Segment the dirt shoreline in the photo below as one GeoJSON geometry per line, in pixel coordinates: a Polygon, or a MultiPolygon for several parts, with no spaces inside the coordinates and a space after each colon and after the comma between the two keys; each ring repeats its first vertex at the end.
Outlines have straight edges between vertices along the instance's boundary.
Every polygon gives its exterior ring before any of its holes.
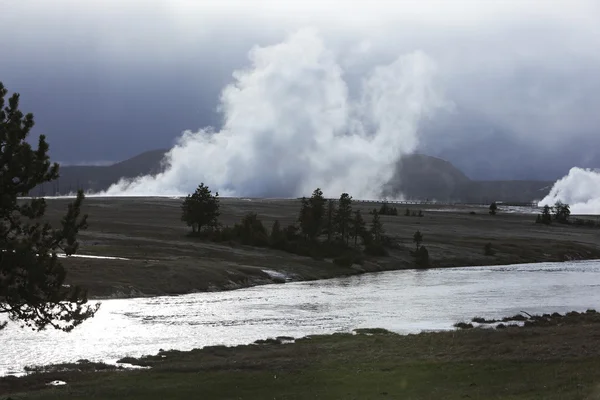
{"type": "MultiPolygon", "coordinates": [[[[187,228],[180,220],[180,200],[165,198],[87,198],[83,210],[89,214],[90,228],[81,235],[80,254],[120,257],[128,260],[112,260],[73,258],[63,260],[68,270],[67,282],[88,288],[90,299],[124,298],[182,294],[198,292],[230,290],[265,284],[333,278],[375,272],[416,268],[410,252],[413,248],[412,235],[417,229],[421,231],[430,254],[432,268],[479,266],[600,259],[600,229],[560,225],[548,226],[534,223],[536,215],[507,212],[501,208],[496,216],[489,215],[486,208],[465,206],[404,206],[398,211],[424,209],[425,217],[382,216],[386,233],[397,240],[400,248],[390,251],[390,257],[367,257],[362,265],[341,267],[328,260],[317,260],[271,249],[214,243],[187,237],[187,228]],[[484,245],[490,242],[495,253],[491,256],[484,255],[484,245]]],[[[249,212],[255,212],[269,229],[276,219],[284,226],[296,221],[300,204],[298,200],[248,199],[222,199],[221,222],[225,225],[233,225],[249,212]]],[[[48,199],[48,218],[57,224],[70,199],[48,199]]],[[[366,213],[381,204],[373,203],[355,203],[355,207],[366,213]]]]}

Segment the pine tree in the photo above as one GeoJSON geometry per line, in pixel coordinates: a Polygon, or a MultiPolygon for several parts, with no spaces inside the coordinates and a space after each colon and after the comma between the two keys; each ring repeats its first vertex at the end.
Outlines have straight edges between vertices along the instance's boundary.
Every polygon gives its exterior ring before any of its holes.
{"type": "Polygon", "coordinates": [[[48,223],[41,222],[46,210],[45,198],[37,198],[27,201],[17,199],[29,195],[33,188],[46,182],[55,181],[59,175],[59,165],[50,163],[48,153],[49,146],[44,135],[40,135],[37,149],[33,149],[26,140],[34,124],[32,113],[25,115],[19,110],[19,94],[13,94],[5,105],[6,88],[0,82],[0,314],[7,314],[11,320],[18,321],[25,325],[38,330],[48,327],[69,331],[94,315],[99,305],[87,306],[87,294],[82,288],[65,286],[66,272],[56,253],[62,252],[69,256],[75,254],[78,248],[77,236],[79,231],[87,227],[87,215],[81,215],[81,208],[84,198],[83,192],[79,190],[76,200],[70,204],[59,229],[55,229],[48,223]]]}
{"type": "Polygon", "coordinates": [[[323,229],[325,213],[325,205],[326,201],[320,188],[316,188],[313,192],[309,201],[311,209],[311,215],[312,217],[310,235],[311,239],[315,239],[321,235],[323,229]]]}
{"type": "Polygon", "coordinates": [[[554,213],[554,219],[562,223],[568,223],[568,217],[569,219],[571,213],[570,210],[570,206],[567,204],[560,202],[562,201],[557,201],[552,209],[554,213]]]}
{"type": "Polygon", "coordinates": [[[312,216],[311,213],[312,213],[309,200],[305,197],[302,197],[301,202],[301,206],[298,219],[298,222],[300,226],[300,230],[305,239],[306,239],[310,236],[312,216]]]}
{"type": "Polygon", "coordinates": [[[354,246],[357,247],[358,245],[358,239],[359,237],[363,238],[366,231],[366,224],[361,214],[360,210],[356,210],[354,214],[354,218],[352,220],[352,236],[354,240],[354,246]]]}
{"type": "Polygon", "coordinates": [[[419,230],[418,230],[414,233],[413,238],[413,242],[417,243],[416,244],[417,253],[419,250],[420,244],[421,244],[423,240],[423,236],[419,230]]]}
{"type": "Polygon", "coordinates": [[[385,232],[383,228],[383,225],[380,219],[379,213],[376,211],[374,211],[371,224],[370,231],[371,237],[374,242],[379,244],[382,242],[383,236],[385,232]]]}
{"type": "Polygon", "coordinates": [[[331,243],[333,234],[334,232],[334,217],[336,213],[335,204],[333,200],[329,200],[328,202],[327,219],[327,240],[330,244],[331,243]]]}
{"type": "Polygon", "coordinates": [[[350,229],[350,225],[352,217],[352,197],[347,193],[343,193],[340,197],[338,204],[338,208],[335,217],[336,230],[339,235],[340,239],[348,245],[349,239],[350,229]]]}
{"type": "Polygon", "coordinates": [[[187,196],[182,205],[182,213],[181,220],[192,227],[192,233],[200,232],[205,227],[214,228],[218,226],[218,218],[220,214],[219,210],[220,206],[219,203],[218,192],[213,195],[208,187],[201,183],[194,193],[187,196]]]}
{"type": "Polygon", "coordinates": [[[302,203],[299,217],[298,219],[302,233],[307,239],[314,240],[318,238],[322,233],[325,214],[325,203],[326,201],[323,196],[322,190],[318,188],[313,191],[312,196],[308,199],[304,197],[302,199],[302,203]]]}
{"type": "Polygon", "coordinates": [[[285,245],[285,243],[286,239],[285,234],[281,229],[280,223],[277,219],[273,225],[271,231],[270,238],[270,242],[271,246],[275,248],[282,249],[285,245]]]}
{"type": "Polygon", "coordinates": [[[547,225],[551,224],[552,220],[551,208],[547,205],[546,204],[543,208],[541,216],[541,222],[547,225]]]}

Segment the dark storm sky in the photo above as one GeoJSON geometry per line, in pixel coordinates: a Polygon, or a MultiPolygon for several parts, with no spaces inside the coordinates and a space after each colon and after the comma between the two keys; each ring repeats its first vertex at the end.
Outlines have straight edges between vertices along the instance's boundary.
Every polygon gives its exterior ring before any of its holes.
{"type": "Polygon", "coordinates": [[[419,148],[426,153],[445,157],[476,178],[555,178],[574,165],[600,167],[599,99],[600,95],[600,7],[593,1],[556,2],[514,1],[399,2],[371,1],[354,4],[338,1],[303,2],[239,1],[208,2],[185,0],[163,1],[66,1],[0,0],[0,79],[10,91],[21,92],[23,110],[34,112],[37,124],[35,132],[47,134],[53,159],[69,163],[89,163],[121,160],[146,150],[171,147],[183,130],[220,125],[221,117],[217,110],[221,89],[232,80],[233,71],[247,66],[247,52],[255,45],[269,45],[281,41],[285,34],[308,25],[316,26],[331,46],[338,50],[350,84],[360,81],[363,69],[408,51],[421,50],[437,62],[443,90],[455,106],[453,112],[440,115],[423,125],[419,148]]]}

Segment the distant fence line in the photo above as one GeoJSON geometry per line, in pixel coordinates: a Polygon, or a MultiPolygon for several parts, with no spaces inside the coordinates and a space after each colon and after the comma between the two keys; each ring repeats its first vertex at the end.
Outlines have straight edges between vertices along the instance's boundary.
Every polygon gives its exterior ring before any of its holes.
{"type": "MultiPolygon", "coordinates": [[[[354,199],[353,197],[352,202],[363,203],[390,204],[405,205],[429,205],[436,206],[434,205],[449,206],[489,206],[492,202],[461,202],[441,201],[419,200],[368,200],[354,199]]],[[[537,202],[496,202],[499,207],[505,206],[522,207],[538,207],[537,202]]],[[[338,199],[328,198],[327,200],[339,201],[338,199]]]]}

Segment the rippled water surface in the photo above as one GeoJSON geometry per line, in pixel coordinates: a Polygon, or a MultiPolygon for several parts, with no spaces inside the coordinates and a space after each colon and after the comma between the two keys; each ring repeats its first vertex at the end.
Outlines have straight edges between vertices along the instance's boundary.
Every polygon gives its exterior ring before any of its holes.
{"type": "Polygon", "coordinates": [[[227,292],[193,294],[181,296],[102,301],[102,305],[96,317],[69,333],[53,331],[33,332],[11,324],[0,332],[0,375],[22,371],[25,365],[56,363],[83,359],[113,361],[126,355],[137,356],[156,353],[160,349],[185,349],[220,344],[230,345],[248,343],[258,339],[277,336],[294,336],[345,331],[363,327],[380,327],[401,333],[408,333],[436,329],[451,329],[454,322],[478,316],[501,317],[514,314],[522,310],[532,313],[578,310],[600,307],[600,261],[588,262],[526,264],[514,266],[475,267],[418,271],[397,271],[328,280],[263,286],[227,292]]]}

